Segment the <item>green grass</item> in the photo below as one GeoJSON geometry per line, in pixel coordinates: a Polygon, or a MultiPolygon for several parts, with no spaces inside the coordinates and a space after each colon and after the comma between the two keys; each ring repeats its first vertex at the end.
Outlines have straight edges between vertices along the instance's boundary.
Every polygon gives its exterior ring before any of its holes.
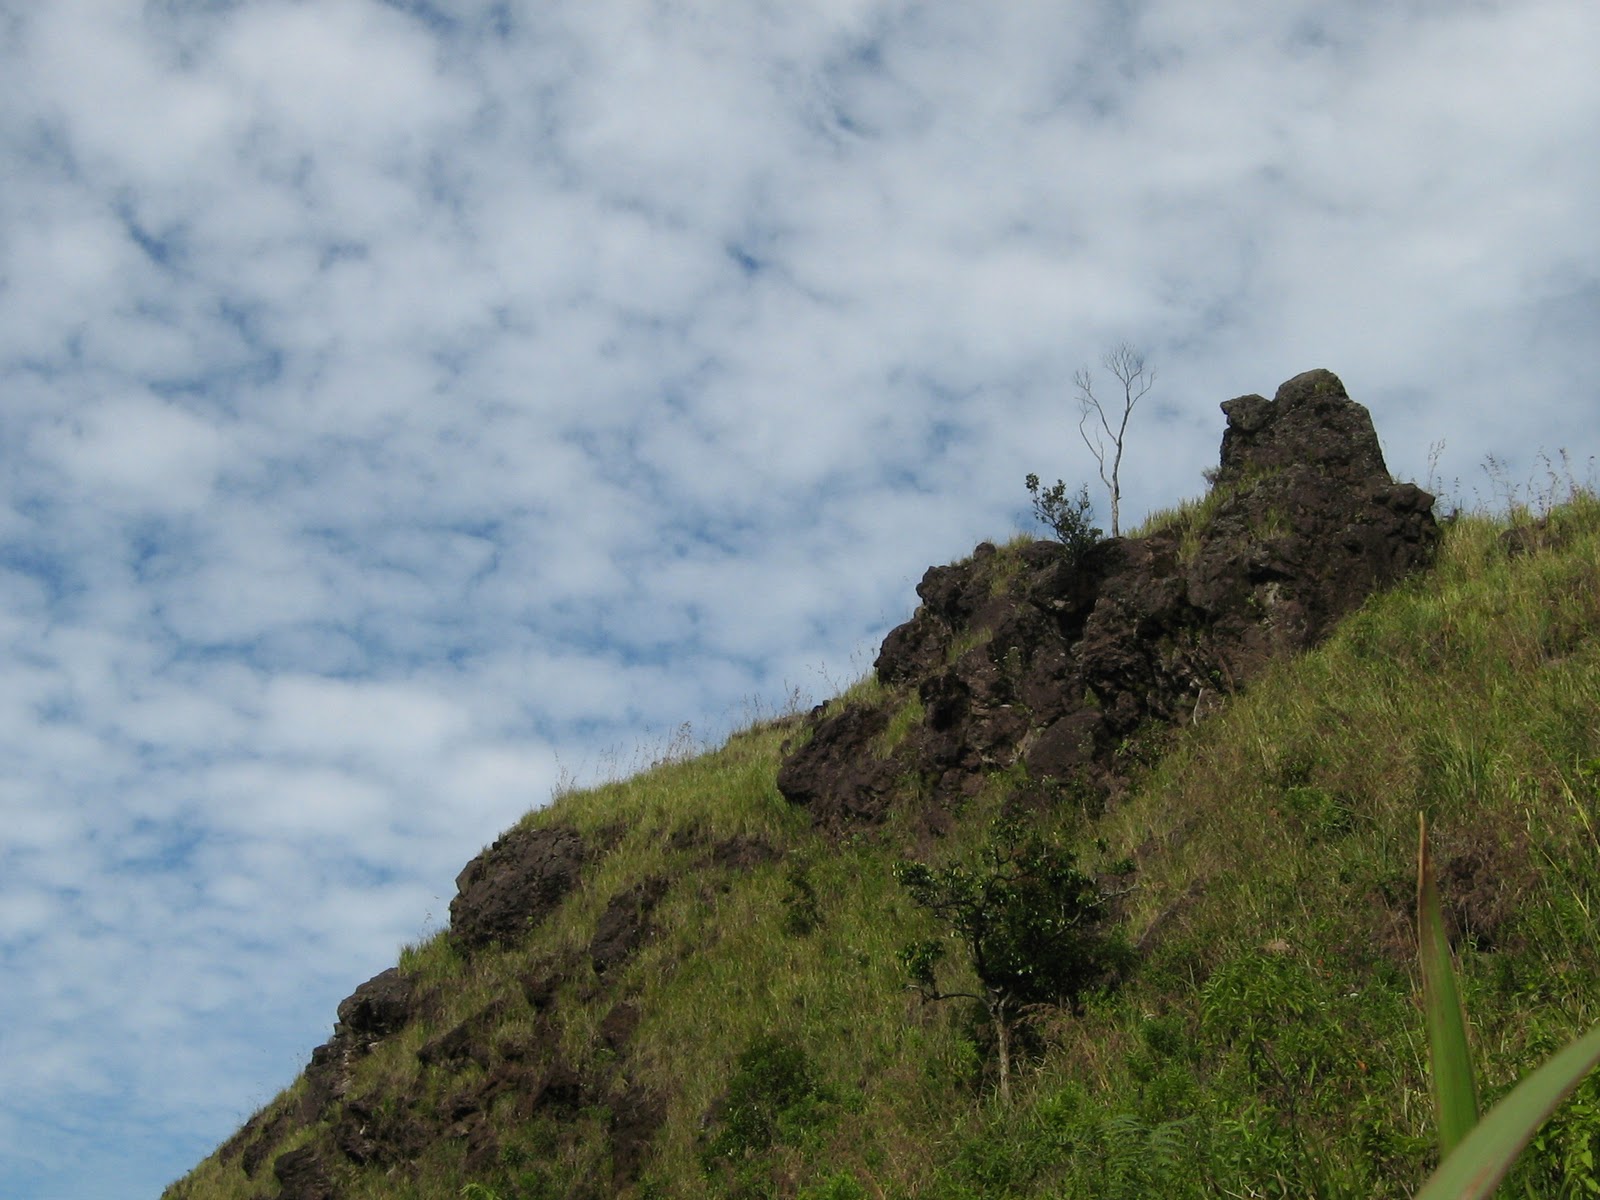
{"type": "MultiPolygon", "coordinates": [[[[993,1097],[981,1021],[962,1004],[924,1005],[904,985],[894,951],[930,927],[891,878],[896,857],[946,861],[967,851],[1022,778],[998,773],[944,839],[930,842],[908,821],[832,843],[782,800],[773,781],[794,722],[757,724],[718,749],[560,798],[523,821],[567,824],[611,848],[527,946],[462,959],[442,935],[402,951],[402,965],[442,992],[439,1014],[380,1044],[359,1066],[353,1093],[379,1089],[433,1114],[475,1076],[417,1064],[419,1046],[496,1001],[505,1005],[503,1040],[534,1028],[518,978],[562,963],[571,973],[552,1011],[563,1051],[596,1079],[625,1076],[667,1098],[666,1118],[635,1196],[928,1197],[1409,1197],[1438,1162],[1413,925],[1417,812],[1426,812],[1484,1109],[1600,1015],[1600,499],[1581,489],[1553,509],[1532,551],[1510,557],[1501,520],[1465,515],[1447,528],[1436,568],[1363,606],[1318,651],[1275,667],[1205,723],[1176,732],[1130,794],[1098,816],[1064,805],[1038,818],[1078,847],[1087,869],[1134,860],[1121,920],[1145,953],[1129,982],[1073,1011],[1038,1009],[1009,1108],[993,1097]],[[797,1048],[818,1087],[771,1145],[747,1151],[735,1170],[708,1176],[705,1154],[741,1055],[767,1037],[797,1048]],[[654,915],[658,936],[600,981],[583,953],[610,898],[651,875],[671,881],[654,915]],[[642,1021],[620,1060],[595,1047],[594,1030],[620,996],[638,1005],[642,1021]],[[708,848],[735,838],[765,842],[773,856],[747,869],[714,867],[708,848]],[[810,892],[808,919],[795,922],[798,870],[810,892]]],[[[410,1172],[352,1171],[341,1196],[454,1198],[470,1182],[511,1197],[611,1195],[600,1101],[567,1122],[516,1123],[508,1103],[493,1110],[503,1160],[488,1174],[467,1175],[460,1141],[439,1143],[410,1172]]],[[[1508,1195],[1581,1196],[1600,1186],[1600,1085],[1590,1079],[1561,1107],[1511,1172],[1508,1195]]],[[[256,1182],[211,1158],[168,1194],[193,1200],[271,1195],[270,1158],[256,1182]]],[[[867,678],[851,689],[850,703],[895,705],[889,743],[915,727],[914,706],[867,678]]]]}
{"type": "MultiPolygon", "coordinates": [[[[1441,1164],[1418,1194],[1419,1200],[1488,1200],[1554,1111],[1588,1077],[1600,1061],[1600,1024],[1523,1079],[1516,1088],[1480,1119],[1475,1070],[1435,877],[1431,863],[1425,818],[1419,820],[1417,923],[1424,1003],[1437,1116],[1441,1164]]],[[[1562,1180],[1593,1191],[1594,1149],[1591,1143],[1560,1163],[1562,1180]]]]}

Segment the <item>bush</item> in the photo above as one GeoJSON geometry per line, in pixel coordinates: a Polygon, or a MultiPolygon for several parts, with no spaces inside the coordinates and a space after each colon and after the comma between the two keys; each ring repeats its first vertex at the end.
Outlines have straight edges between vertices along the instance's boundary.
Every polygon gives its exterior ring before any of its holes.
{"type": "Polygon", "coordinates": [[[1075,567],[1102,538],[1102,530],[1092,526],[1093,508],[1085,485],[1076,496],[1069,496],[1064,481],[1058,480],[1052,487],[1042,490],[1038,475],[1029,473],[1024,481],[1031,496],[1035,517],[1052,530],[1059,541],[1067,548],[1070,560],[1075,567]]]}
{"type": "Polygon", "coordinates": [[[947,945],[944,937],[913,941],[897,952],[902,967],[926,1001],[968,999],[980,1001],[989,1016],[997,1040],[1000,1098],[1008,1102],[1012,1031],[1024,1007],[1040,1003],[1076,1006],[1083,993],[1128,969],[1134,953],[1118,932],[1109,929],[1110,911],[1094,877],[1078,868],[1073,853],[1049,842],[1014,819],[1000,819],[974,860],[936,868],[921,862],[903,861],[893,867],[894,876],[918,906],[933,914],[964,949],[981,986],[981,993],[945,992],[936,979],[947,945]]]}

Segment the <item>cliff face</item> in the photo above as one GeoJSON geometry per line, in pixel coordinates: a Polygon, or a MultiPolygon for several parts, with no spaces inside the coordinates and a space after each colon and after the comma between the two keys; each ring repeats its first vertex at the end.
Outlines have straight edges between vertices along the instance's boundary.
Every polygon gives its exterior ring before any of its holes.
{"type": "Polygon", "coordinates": [[[786,761],[778,779],[783,794],[828,827],[879,821],[910,774],[923,781],[916,801],[935,824],[992,771],[1021,762],[1032,780],[1106,796],[1119,786],[1119,761],[1146,729],[1197,719],[1274,658],[1310,647],[1368,595],[1429,561],[1437,540],[1431,495],[1389,477],[1369,414],[1330,371],[1314,370],[1283,383],[1273,400],[1250,394],[1221,404],[1228,419],[1212,493],[1145,537],[1104,540],[1075,565],[1062,545],[1042,541],[1001,551],[984,543],[966,563],[929,569],[916,590],[923,603],[911,620],[890,632],[874,665],[879,681],[897,695],[915,693],[923,717],[888,756],[879,751],[892,716],[885,706],[859,707],[812,719],[809,740],[786,761]]]}
{"type": "MultiPolygon", "coordinates": [[[[1252,394],[1222,404],[1227,421],[1212,493],[1142,537],[1102,541],[1076,564],[1058,542],[979,547],[967,562],[929,569],[917,589],[922,606],[887,637],[876,661],[877,700],[822,709],[793,724],[777,788],[825,834],[869,831],[896,810],[933,832],[959,819],[962,803],[1002,770],[1049,798],[1114,799],[1147,733],[1198,720],[1273,659],[1312,646],[1371,593],[1429,562],[1438,537],[1428,494],[1389,478],[1368,413],[1330,372],[1317,370],[1287,381],[1271,401],[1252,394]]],[[[746,832],[709,835],[691,813],[667,830],[606,824],[581,830],[554,819],[508,831],[459,873],[446,949],[466,980],[510,971],[486,1005],[468,1011],[439,984],[395,967],[370,980],[339,1005],[333,1038],[314,1052],[301,1085],[256,1116],[219,1150],[220,1170],[237,1175],[237,1194],[332,1200],[354,1172],[404,1173],[434,1146],[453,1145],[467,1178],[487,1178],[509,1159],[501,1130],[538,1124],[561,1147],[600,1121],[607,1170],[578,1195],[625,1194],[638,1176],[674,1100],[629,1049],[644,1012],[628,965],[652,943],[667,908],[696,912],[785,853],[783,847],[746,832]],[[405,1057],[413,1090],[428,1080],[435,1099],[358,1083],[362,1062],[379,1051],[405,1057]],[[606,878],[579,940],[544,945],[548,925],[606,878]],[[588,1057],[578,1053],[564,1007],[586,1012],[588,1057]],[[625,850],[651,866],[628,878],[611,866],[625,850]]],[[[802,868],[788,883],[800,910],[816,900],[802,868]]],[[[701,951],[689,949],[656,970],[674,970],[701,951]]],[[[723,1119],[716,1105],[697,1118],[703,1126],[723,1119]]]]}

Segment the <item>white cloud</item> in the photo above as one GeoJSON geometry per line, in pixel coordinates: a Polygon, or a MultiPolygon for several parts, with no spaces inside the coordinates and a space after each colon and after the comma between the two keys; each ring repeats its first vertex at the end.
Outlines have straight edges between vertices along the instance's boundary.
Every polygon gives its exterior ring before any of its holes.
{"type": "Polygon", "coordinates": [[[227,450],[225,436],[209,422],[186,413],[177,406],[154,397],[117,395],[107,398],[84,411],[75,412],[39,438],[36,449],[46,461],[52,461],[69,481],[68,487],[88,497],[105,494],[112,508],[191,510],[208,499],[227,450]]]}
{"type": "Polygon", "coordinates": [[[267,688],[260,718],[262,733],[267,742],[290,753],[337,757],[349,756],[376,764],[389,763],[404,771],[410,758],[436,759],[465,730],[465,715],[427,690],[414,685],[356,682],[300,676],[274,678],[267,688]]]}

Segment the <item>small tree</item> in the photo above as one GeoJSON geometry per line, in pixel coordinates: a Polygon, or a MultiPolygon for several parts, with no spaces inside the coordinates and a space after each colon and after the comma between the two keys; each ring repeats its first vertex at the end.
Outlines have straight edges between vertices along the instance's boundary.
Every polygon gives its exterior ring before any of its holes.
{"type": "Polygon", "coordinates": [[[1069,497],[1064,481],[1059,480],[1051,487],[1042,491],[1039,476],[1030,472],[1024,480],[1031,497],[1036,518],[1051,528],[1068,551],[1069,559],[1074,566],[1081,562],[1084,556],[1102,537],[1101,529],[1092,526],[1093,507],[1085,484],[1076,497],[1069,497]]]}
{"type": "Polygon", "coordinates": [[[998,1089],[1003,1101],[1009,1102],[1012,1035],[1023,1006],[1039,1003],[1075,1003],[1085,990],[1125,963],[1129,953],[1121,938],[1106,930],[1107,905],[1093,878],[1077,869],[1073,854],[1048,844],[1035,832],[1025,833],[1016,821],[1001,820],[974,861],[937,868],[918,862],[900,862],[893,872],[917,904],[940,919],[965,950],[983,990],[979,993],[941,990],[936,975],[948,945],[944,937],[910,943],[898,955],[925,1003],[963,998],[981,1002],[994,1028],[998,1060],[998,1089]]]}
{"type": "Polygon", "coordinates": [[[1074,375],[1080,403],[1080,435],[1098,461],[1100,477],[1110,493],[1111,536],[1120,536],[1120,469],[1125,443],[1126,428],[1136,403],[1155,385],[1155,372],[1148,369],[1143,353],[1124,341],[1102,355],[1102,365],[1113,374],[1124,391],[1119,412],[1115,401],[1110,412],[1094,392],[1092,375],[1086,366],[1074,375]]]}

